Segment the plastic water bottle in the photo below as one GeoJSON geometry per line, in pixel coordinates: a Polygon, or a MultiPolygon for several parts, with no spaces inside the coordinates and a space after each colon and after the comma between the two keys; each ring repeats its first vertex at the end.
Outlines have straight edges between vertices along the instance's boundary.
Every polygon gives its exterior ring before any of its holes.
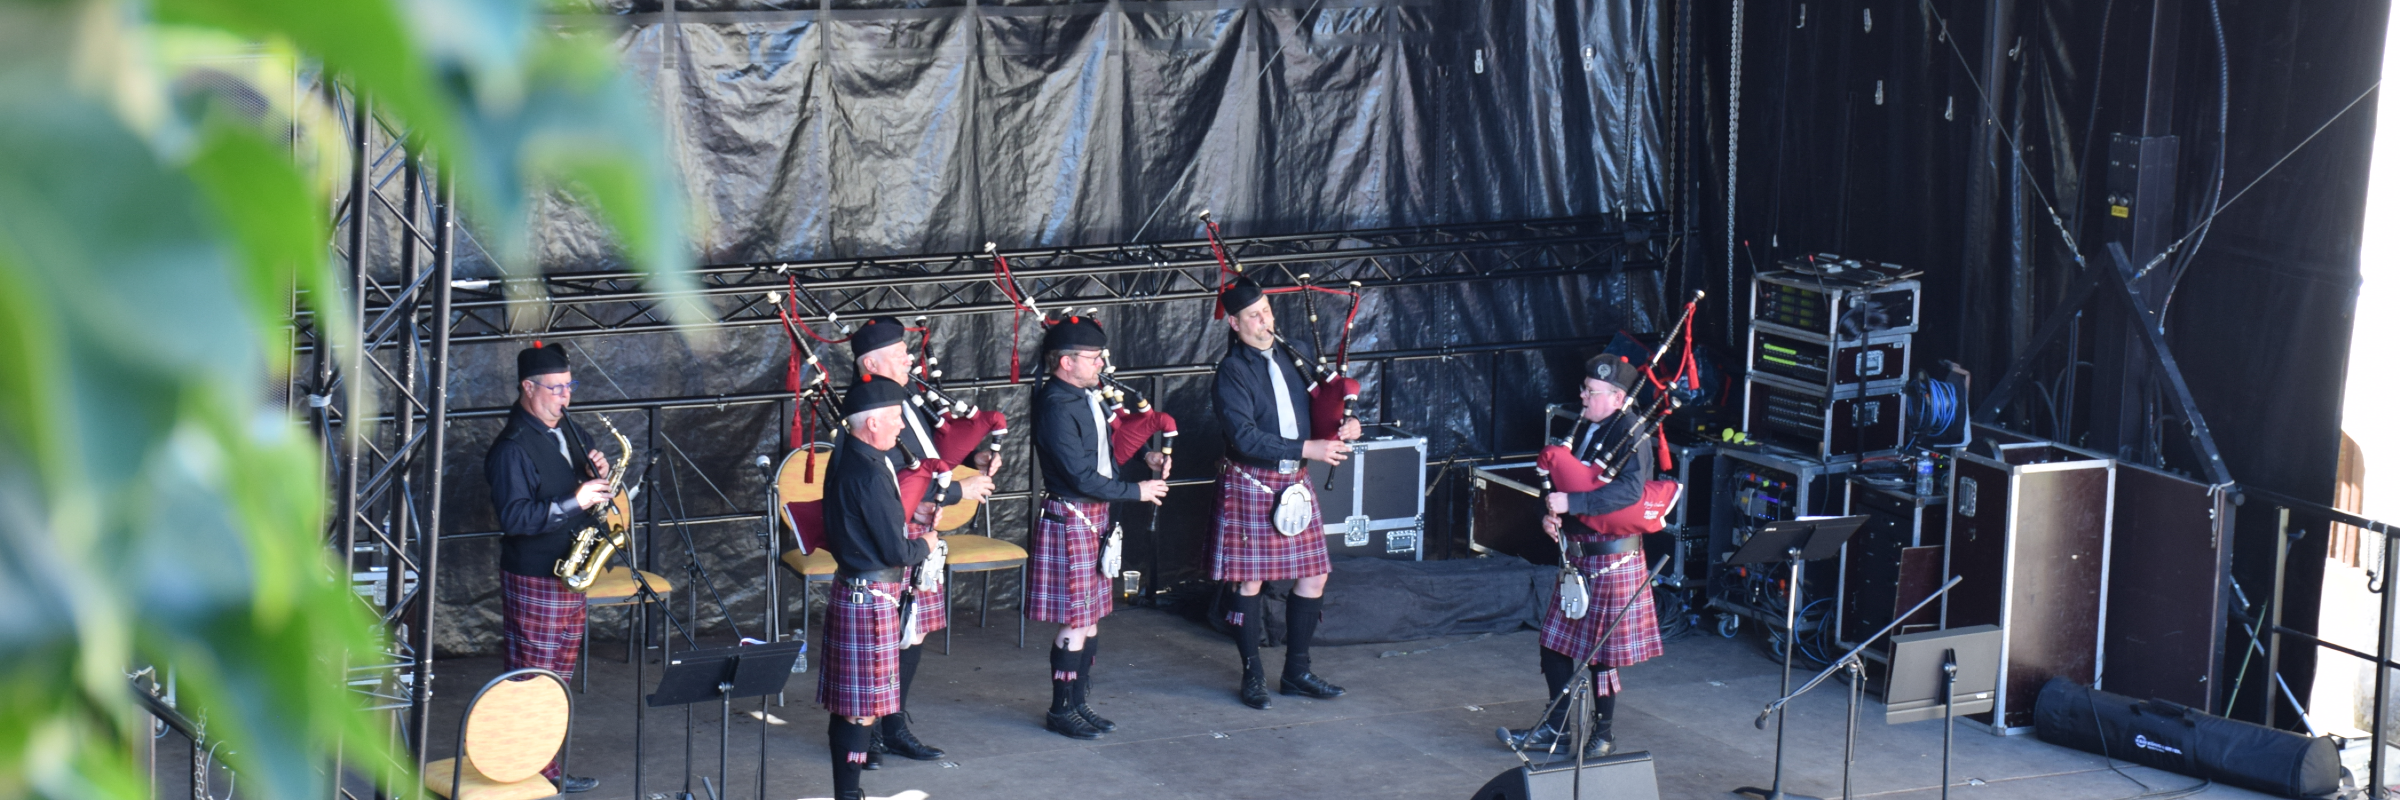
{"type": "Polygon", "coordinates": [[[1921,497],[1929,497],[1933,495],[1934,458],[1930,455],[1926,455],[1918,459],[1916,467],[1916,494],[1921,497]]]}

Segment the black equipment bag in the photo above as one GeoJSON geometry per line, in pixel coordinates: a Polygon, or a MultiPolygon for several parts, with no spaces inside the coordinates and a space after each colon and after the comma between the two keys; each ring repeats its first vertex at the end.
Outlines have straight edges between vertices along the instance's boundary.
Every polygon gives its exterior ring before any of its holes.
{"type": "Polygon", "coordinates": [[[2052,678],[2039,693],[2034,709],[2035,733],[2043,741],[2233,786],[2295,798],[2330,798],[2339,788],[2341,769],[2335,742],[2205,713],[2165,700],[2140,701],[2052,678]]]}

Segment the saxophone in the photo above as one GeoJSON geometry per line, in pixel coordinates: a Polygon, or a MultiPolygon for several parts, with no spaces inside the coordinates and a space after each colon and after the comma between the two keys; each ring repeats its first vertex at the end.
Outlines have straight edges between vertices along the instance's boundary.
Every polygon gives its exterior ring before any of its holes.
{"type": "Polygon", "coordinates": [[[585,527],[576,534],[574,545],[567,557],[555,563],[554,574],[563,580],[569,589],[579,593],[587,592],[616,551],[627,546],[629,521],[618,505],[618,497],[622,494],[624,478],[631,456],[630,444],[605,415],[599,415],[600,420],[620,446],[620,455],[610,469],[610,487],[613,497],[597,511],[601,519],[601,525],[585,527]]]}

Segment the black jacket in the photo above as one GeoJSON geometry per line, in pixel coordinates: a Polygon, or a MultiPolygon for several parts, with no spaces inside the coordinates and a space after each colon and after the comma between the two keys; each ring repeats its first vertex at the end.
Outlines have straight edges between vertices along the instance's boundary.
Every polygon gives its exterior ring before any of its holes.
{"type": "Polygon", "coordinates": [[[1034,446],[1041,468],[1045,490],[1070,501],[1132,501],[1140,498],[1138,483],[1122,479],[1123,471],[1111,452],[1109,432],[1103,424],[1095,423],[1091,408],[1092,393],[1054,378],[1045,380],[1033,399],[1034,446]],[[1116,478],[1100,476],[1097,466],[1099,458],[1110,458],[1116,478]]]}
{"type": "Polygon", "coordinates": [[[1302,456],[1304,442],[1312,438],[1308,383],[1280,346],[1263,353],[1230,336],[1228,352],[1216,371],[1213,390],[1216,414],[1229,454],[1259,461],[1299,460],[1302,456]],[[1268,369],[1283,372],[1298,438],[1281,437],[1274,406],[1276,399],[1268,369]]]}
{"type": "Polygon", "coordinates": [[[875,450],[856,435],[840,436],[827,466],[828,474],[824,489],[823,511],[828,547],[842,569],[856,573],[919,564],[928,556],[928,547],[925,541],[907,538],[905,526],[906,512],[902,507],[893,461],[898,448],[875,450]]]}
{"type": "MultiPolygon", "coordinates": [[[[1635,504],[1641,499],[1645,483],[1652,478],[1656,464],[1655,444],[1646,437],[1634,446],[1632,462],[1613,481],[1593,491],[1568,494],[1569,514],[1578,516],[1607,514],[1635,504]]],[[[1578,459],[1590,463],[1631,433],[1635,415],[1621,410],[1600,423],[1578,422],[1569,435],[1568,446],[1575,449],[1578,459]]]]}
{"type": "Polygon", "coordinates": [[[592,449],[589,439],[571,419],[562,419],[558,427],[573,458],[564,457],[547,427],[520,406],[511,408],[509,421],[487,452],[485,466],[493,505],[502,530],[501,568],[516,575],[544,577],[554,575],[555,564],[571,551],[576,531],[598,522],[575,502],[576,487],[591,477],[587,453],[592,449]]]}

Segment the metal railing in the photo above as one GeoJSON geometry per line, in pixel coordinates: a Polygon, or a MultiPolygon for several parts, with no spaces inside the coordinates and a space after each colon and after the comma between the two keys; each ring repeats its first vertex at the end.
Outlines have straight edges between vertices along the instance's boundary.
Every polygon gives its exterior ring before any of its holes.
{"type": "Polygon", "coordinates": [[[2374,681],[2367,798],[2390,797],[2386,778],[2386,718],[2393,691],[2392,675],[2400,666],[2393,657],[2396,616],[2400,616],[2400,592],[2391,591],[2391,578],[2400,568],[2400,527],[2267,489],[2237,484],[2231,488],[2239,499],[2262,500],[2276,511],[2277,521],[2275,580],[2262,617],[2241,609],[2236,618],[2251,631],[2253,653],[2262,639],[2269,690],[2262,723],[2276,727],[2275,689],[2284,688],[2283,697],[2302,713],[2297,697],[2279,683],[2283,639],[2289,637],[2318,648],[2354,657],[2376,666],[2374,681]],[[2283,624],[2287,567],[2293,544],[2306,532],[2293,525],[2294,516],[2329,523],[2345,524],[2384,536],[2380,569],[2370,590],[2378,595],[2377,642],[2372,653],[2327,641],[2310,632],[2293,629],[2283,624]]]}

